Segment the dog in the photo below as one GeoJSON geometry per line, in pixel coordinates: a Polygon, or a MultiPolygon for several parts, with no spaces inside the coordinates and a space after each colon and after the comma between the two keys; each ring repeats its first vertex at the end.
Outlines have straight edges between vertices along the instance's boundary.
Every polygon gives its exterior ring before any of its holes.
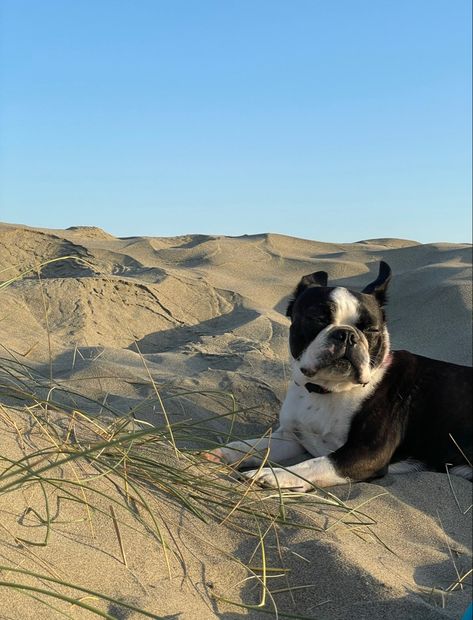
{"type": "Polygon", "coordinates": [[[328,286],[328,273],[320,271],[302,277],[285,313],[290,319],[289,345],[292,364],[292,380],[280,412],[278,429],[260,438],[232,442],[206,454],[207,459],[234,465],[254,468],[241,474],[262,486],[306,492],[316,488],[376,479],[388,473],[404,473],[423,470],[444,471],[472,479],[472,368],[429,358],[406,351],[391,351],[384,309],[392,273],[388,263],[381,261],[377,278],[360,292],[337,286],[328,286]],[[286,462],[299,460],[309,456],[295,465],[276,467],[286,462]]]}

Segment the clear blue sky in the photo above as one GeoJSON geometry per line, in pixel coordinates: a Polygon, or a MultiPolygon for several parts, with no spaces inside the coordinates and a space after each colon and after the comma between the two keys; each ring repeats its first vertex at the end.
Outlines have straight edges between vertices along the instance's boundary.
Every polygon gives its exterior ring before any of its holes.
{"type": "Polygon", "coordinates": [[[0,220],[47,227],[97,225],[118,236],[201,233],[234,235],[273,232],[327,241],[346,241],[389,236],[427,241],[471,241],[471,9],[467,0],[0,0],[0,132],[0,220]]]}

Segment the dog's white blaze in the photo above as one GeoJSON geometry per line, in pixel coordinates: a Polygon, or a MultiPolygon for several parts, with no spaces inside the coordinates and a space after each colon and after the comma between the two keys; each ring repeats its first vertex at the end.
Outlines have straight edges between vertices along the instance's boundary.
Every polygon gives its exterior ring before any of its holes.
{"type": "Polygon", "coordinates": [[[331,292],[330,297],[335,304],[335,311],[333,319],[333,325],[355,325],[359,318],[359,302],[357,298],[345,288],[341,287],[337,287],[331,292]]]}

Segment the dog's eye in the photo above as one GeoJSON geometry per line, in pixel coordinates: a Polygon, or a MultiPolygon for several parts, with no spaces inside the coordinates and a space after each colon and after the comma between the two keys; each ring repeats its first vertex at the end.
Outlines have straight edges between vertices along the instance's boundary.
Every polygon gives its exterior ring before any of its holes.
{"type": "Polygon", "coordinates": [[[374,327],[369,327],[364,329],[365,333],[372,334],[376,334],[380,332],[380,330],[374,327]]]}
{"type": "Polygon", "coordinates": [[[321,317],[320,317],[308,315],[303,317],[303,320],[308,324],[312,325],[323,326],[327,325],[327,322],[321,317]]]}

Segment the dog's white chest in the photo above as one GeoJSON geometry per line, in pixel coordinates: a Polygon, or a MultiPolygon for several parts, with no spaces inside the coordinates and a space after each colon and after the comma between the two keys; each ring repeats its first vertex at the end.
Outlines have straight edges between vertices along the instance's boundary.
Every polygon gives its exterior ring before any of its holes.
{"type": "Polygon", "coordinates": [[[280,419],[281,427],[294,434],[303,447],[314,456],[325,456],[342,446],[346,441],[352,418],[359,405],[358,399],[354,399],[345,393],[323,394],[309,393],[305,387],[293,383],[289,389],[281,410],[280,419]]]}

